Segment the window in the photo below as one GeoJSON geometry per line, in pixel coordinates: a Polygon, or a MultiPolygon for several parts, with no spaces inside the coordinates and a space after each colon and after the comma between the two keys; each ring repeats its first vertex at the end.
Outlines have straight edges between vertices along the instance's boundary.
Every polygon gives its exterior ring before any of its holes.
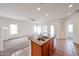
{"type": "Polygon", "coordinates": [[[41,34],[41,26],[38,26],[38,34],[41,34]]]}
{"type": "Polygon", "coordinates": [[[34,33],[37,34],[41,34],[41,26],[39,25],[35,25],[34,28],[34,33]]]}
{"type": "Polygon", "coordinates": [[[43,32],[47,32],[47,26],[45,24],[43,27],[43,32]]]}
{"type": "Polygon", "coordinates": [[[73,24],[69,24],[68,27],[68,32],[73,32],[73,24]]]}
{"type": "Polygon", "coordinates": [[[43,28],[43,35],[47,36],[48,35],[47,30],[47,25],[44,25],[43,28]]]}
{"type": "Polygon", "coordinates": [[[50,35],[54,35],[54,25],[51,25],[50,28],[50,35]]]}
{"type": "Polygon", "coordinates": [[[17,31],[17,25],[15,24],[10,24],[10,34],[18,34],[17,31]]]}
{"type": "Polygon", "coordinates": [[[34,29],[34,30],[35,35],[38,31],[38,28],[35,24],[34,29]]]}

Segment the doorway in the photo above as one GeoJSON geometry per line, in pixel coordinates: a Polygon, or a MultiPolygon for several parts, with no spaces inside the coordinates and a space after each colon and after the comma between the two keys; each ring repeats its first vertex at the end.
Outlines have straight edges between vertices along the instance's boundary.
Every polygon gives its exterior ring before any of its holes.
{"type": "Polygon", "coordinates": [[[73,39],[73,24],[71,23],[72,24],[67,24],[66,36],[67,39],[73,39]]]}

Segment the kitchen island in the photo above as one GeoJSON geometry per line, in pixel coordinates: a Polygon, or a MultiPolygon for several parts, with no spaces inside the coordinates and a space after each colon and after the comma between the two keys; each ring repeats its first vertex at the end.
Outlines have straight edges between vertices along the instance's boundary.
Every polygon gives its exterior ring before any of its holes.
{"type": "Polygon", "coordinates": [[[36,36],[35,36],[30,39],[31,41],[31,49],[32,53],[31,51],[32,56],[51,56],[53,51],[53,48],[54,44],[53,46],[54,41],[55,40],[50,37],[44,37],[40,38],[36,36]],[[40,40],[39,41],[39,39],[40,39],[40,40]],[[44,39],[44,40],[43,41],[43,39],[44,39]]]}

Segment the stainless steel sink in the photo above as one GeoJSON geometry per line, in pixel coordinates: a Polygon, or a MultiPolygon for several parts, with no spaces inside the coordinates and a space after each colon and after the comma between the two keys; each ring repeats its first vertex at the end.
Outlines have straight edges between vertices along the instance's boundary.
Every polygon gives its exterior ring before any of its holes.
{"type": "Polygon", "coordinates": [[[49,38],[46,36],[42,36],[44,37],[40,37],[36,40],[43,41],[44,41],[49,38]]]}

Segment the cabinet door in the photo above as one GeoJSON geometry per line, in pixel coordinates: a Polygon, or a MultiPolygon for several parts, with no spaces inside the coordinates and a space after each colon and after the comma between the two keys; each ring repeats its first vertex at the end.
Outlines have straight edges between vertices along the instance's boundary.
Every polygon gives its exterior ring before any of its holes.
{"type": "Polygon", "coordinates": [[[53,43],[51,39],[49,42],[49,55],[52,55],[53,47],[53,43]]]}
{"type": "Polygon", "coordinates": [[[43,56],[48,56],[49,54],[49,47],[48,42],[44,44],[43,47],[43,56]]]}
{"type": "Polygon", "coordinates": [[[32,56],[41,56],[42,54],[41,47],[37,44],[33,42],[32,43],[32,56]]]}

